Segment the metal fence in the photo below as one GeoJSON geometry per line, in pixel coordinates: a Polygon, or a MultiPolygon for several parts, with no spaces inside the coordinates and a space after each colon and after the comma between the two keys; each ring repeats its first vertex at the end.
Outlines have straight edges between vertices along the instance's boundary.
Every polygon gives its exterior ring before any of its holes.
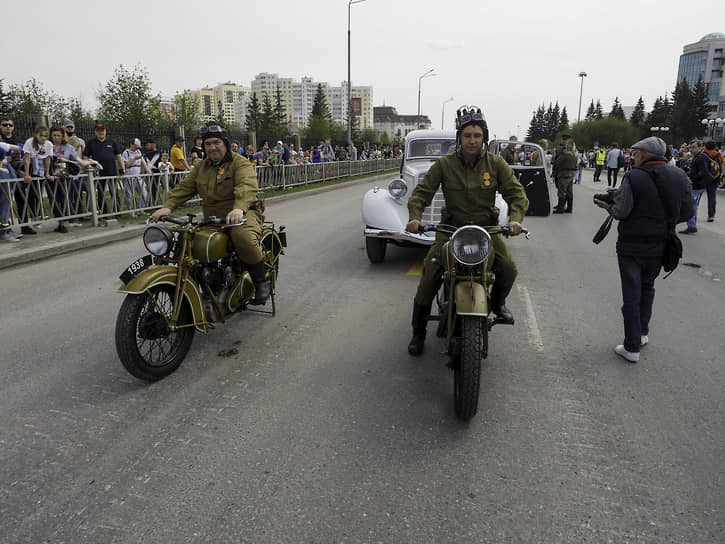
{"type": "MultiPolygon", "coordinates": [[[[115,176],[95,176],[92,170],[75,177],[58,178],[53,181],[36,178],[27,183],[21,178],[0,179],[0,209],[3,223],[21,226],[30,225],[52,218],[63,220],[89,218],[96,226],[102,219],[151,211],[161,206],[169,190],[185,177],[188,172],[115,176]]],[[[400,167],[400,159],[333,162],[301,165],[257,166],[256,171],[261,194],[266,190],[287,188],[357,175],[384,171],[400,167]]],[[[198,203],[202,200],[197,196],[189,203],[198,203]]]]}

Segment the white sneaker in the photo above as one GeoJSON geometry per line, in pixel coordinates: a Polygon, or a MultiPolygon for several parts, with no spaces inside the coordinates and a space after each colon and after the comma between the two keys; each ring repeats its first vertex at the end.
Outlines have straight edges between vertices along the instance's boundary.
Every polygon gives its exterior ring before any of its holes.
{"type": "Polygon", "coordinates": [[[625,349],[623,345],[617,345],[614,349],[615,353],[622,357],[628,361],[634,363],[638,362],[640,354],[637,352],[630,352],[625,349]]]}
{"type": "Polygon", "coordinates": [[[649,341],[648,336],[649,335],[641,335],[641,347],[643,347],[648,344],[649,341]]]}

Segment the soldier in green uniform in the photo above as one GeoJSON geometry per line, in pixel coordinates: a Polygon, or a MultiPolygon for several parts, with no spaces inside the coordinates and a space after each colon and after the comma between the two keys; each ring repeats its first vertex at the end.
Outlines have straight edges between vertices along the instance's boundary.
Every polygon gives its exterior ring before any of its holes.
{"type": "MultiPolygon", "coordinates": [[[[488,152],[483,146],[488,140],[488,127],[479,107],[470,106],[459,108],[456,119],[457,139],[456,151],[437,160],[413,192],[408,202],[409,222],[405,228],[410,232],[418,232],[423,209],[430,204],[436,191],[442,186],[446,204],[442,212],[441,223],[457,227],[472,223],[481,226],[497,225],[498,213],[495,207],[495,195],[498,190],[509,205],[509,227],[512,235],[521,234],[521,224],[529,203],[523,188],[504,159],[488,152]]],[[[412,321],[413,336],[408,347],[409,354],[416,355],[422,354],[426,332],[426,327],[433,300],[440,286],[443,271],[437,258],[448,236],[439,232],[424,260],[422,276],[415,296],[412,321]]],[[[503,321],[513,323],[513,316],[505,305],[505,300],[513,285],[517,274],[516,265],[501,235],[492,235],[495,256],[493,267],[496,277],[491,293],[492,311],[503,321]]]]}
{"type": "Polygon", "coordinates": [[[255,286],[255,297],[249,304],[264,305],[270,293],[269,283],[265,276],[263,256],[259,243],[259,239],[264,218],[257,196],[258,184],[254,168],[250,161],[238,154],[232,153],[229,138],[223,128],[215,122],[207,122],[201,129],[202,145],[207,157],[196,165],[186,177],[169,192],[163,206],[152,215],[153,221],[158,221],[161,216],[170,214],[173,210],[198,193],[203,199],[202,207],[205,217],[215,216],[226,217],[226,224],[236,224],[246,218],[246,224],[230,228],[230,234],[235,248],[240,258],[246,265],[255,286]]]}
{"type": "Polygon", "coordinates": [[[557,150],[552,160],[552,173],[557,181],[558,199],[557,206],[553,209],[553,214],[572,213],[573,203],[573,180],[578,164],[578,156],[575,150],[573,142],[569,134],[563,134],[561,144],[557,150]]]}

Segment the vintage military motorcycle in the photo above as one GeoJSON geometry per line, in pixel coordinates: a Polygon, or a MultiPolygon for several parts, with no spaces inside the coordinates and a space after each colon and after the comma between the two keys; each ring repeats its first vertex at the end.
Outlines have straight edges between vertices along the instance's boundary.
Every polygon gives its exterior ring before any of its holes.
{"type": "MultiPolygon", "coordinates": [[[[145,229],[142,240],[149,254],[131,263],[119,277],[123,283],[120,292],[127,294],[118,313],[115,335],[117,353],[124,367],[135,377],[149,381],[158,380],[174,372],[183,361],[191,345],[195,331],[206,332],[215,327],[214,322],[224,322],[236,313],[248,309],[248,304],[254,296],[254,284],[244,264],[236,253],[226,229],[237,225],[225,225],[223,219],[213,217],[197,222],[193,213],[184,218],[161,216],[160,221],[171,225],[154,224],[145,229]]],[[[276,284],[279,267],[279,258],[287,244],[285,227],[264,222],[260,239],[265,265],[265,273],[270,282],[271,311],[261,312],[276,315],[276,284]]]]}
{"type": "MultiPolygon", "coordinates": [[[[445,339],[445,352],[450,358],[448,365],[454,372],[454,407],[456,415],[465,422],[477,413],[481,373],[481,361],[487,357],[489,344],[488,335],[493,326],[502,322],[490,310],[490,288],[494,279],[493,267],[494,253],[491,235],[500,234],[508,237],[510,229],[506,226],[481,227],[474,225],[467,225],[457,228],[448,225],[440,224],[436,226],[421,227],[425,231],[437,231],[450,235],[450,239],[441,247],[440,264],[443,270],[443,281],[437,297],[438,315],[428,317],[432,321],[438,321],[437,336],[445,339]]],[[[524,236],[529,239],[528,229],[521,229],[524,236]]]]}

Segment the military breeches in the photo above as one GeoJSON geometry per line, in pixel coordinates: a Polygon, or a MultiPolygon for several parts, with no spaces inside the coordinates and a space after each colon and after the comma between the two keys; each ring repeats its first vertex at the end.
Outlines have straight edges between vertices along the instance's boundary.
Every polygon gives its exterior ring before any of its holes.
{"type": "MultiPolygon", "coordinates": [[[[244,214],[245,224],[243,225],[231,228],[229,233],[238,255],[245,264],[256,264],[263,260],[263,254],[259,244],[264,217],[264,215],[251,208],[244,214]]],[[[216,206],[203,206],[203,210],[205,217],[216,216],[224,220],[231,209],[229,205],[218,205],[216,206]]]]}
{"type": "Polygon", "coordinates": [[[241,260],[247,264],[256,264],[263,260],[263,255],[259,244],[264,216],[255,210],[250,210],[245,213],[246,222],[244,225],[233,227],[230,233],[235,248],[241,260]]]}
{"type": "Polygon", "coordinates": [[[566,201],[570,199],[573,200],[573,182],[575,171],[564,170],[566,171],[560,171],[558,175],[558,182],[557,186],[559,203],[563,206],[566,201]]]}
{"type": "MultiPolygon", "coordinates": [[[[446,240],[436,240],[429,250],[424,260],[421,277],[414,300],[416,304],[422,305],[432,303],[441,284],[443,271],[440,261],[440,253],[446,240]]],[[[501,235],[493,235],[492,238],[495,255],[493,265],[493,270],[495,274],[495,287],[504,299],[511,290],[517,276],[517,266],[501,235]]]]}

